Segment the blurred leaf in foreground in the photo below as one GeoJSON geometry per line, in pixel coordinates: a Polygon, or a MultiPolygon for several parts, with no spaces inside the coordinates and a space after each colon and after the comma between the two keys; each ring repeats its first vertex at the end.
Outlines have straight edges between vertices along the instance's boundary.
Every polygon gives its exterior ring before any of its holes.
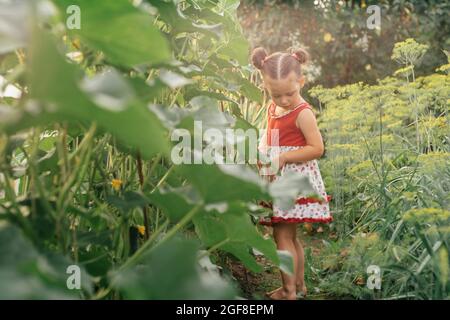
{"type": "Polygon", "coordinates": [[[134,266],[117,273],[113,274],[113,285],[119,289],[127,299],[231,299],[235,297],[235,291],[230,284],[216,274],[202,269],[197,260],[198,244],[192,240],[173,238],[142,256],[138,264],[134,266]]]}

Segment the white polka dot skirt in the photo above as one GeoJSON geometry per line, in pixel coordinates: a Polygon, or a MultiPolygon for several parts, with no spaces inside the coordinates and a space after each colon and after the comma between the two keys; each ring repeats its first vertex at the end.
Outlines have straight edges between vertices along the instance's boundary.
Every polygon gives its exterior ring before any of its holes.
{"type": "MultiPolygon", "coordinates": [[[[261,205],[272,209],[271,215],[258,221],[260,224],[269,225],[282,222],[289,223],[300,223],[309,222],[328,223],[333,220],[329,207],[329,203],[331,196],[327,195],[319,168],[317,159],[299,163],[289,163],[284,166],[277,175],[273,177],[272,182],[276,181],[285,174],[288,174],[293,171],[297,172],[301,175],[308,177],[310,182],[316,193],[322,196],[323,200],[312,197],[305,196],[304,194],[299,194],[294,205],[291,209],[284,210],[270,202],[260,202],[261,205]]],[[[294,146],[279,146],[267,152],[271,159],[279,153],[298,149],[304,147],[294,146]]]]}

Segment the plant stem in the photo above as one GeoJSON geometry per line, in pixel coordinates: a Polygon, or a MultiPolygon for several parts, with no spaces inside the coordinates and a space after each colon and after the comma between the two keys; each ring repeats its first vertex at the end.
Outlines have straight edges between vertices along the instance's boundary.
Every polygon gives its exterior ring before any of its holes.
{"type": "Polygon", "coordinates": [[[160,180],[157,184],[152,190],[150,193],[153,193],[167,178],[173,170],[174,168],[173,164],[167,171],[165,174],[160,180]]]}
{"type": "Polygon", "coordinates": [[[211,253],[219,248],[230,241],[231,239],[229,238],[227,238],[223,240],[211,247],[205,252],[199,256],[199,260],[200,259],[206,256],[211,254],[211,253]]]}
{"type": "MultiPolygon", "coordinates": [[[[142,166],[142,161],[140,152],[138,150],[137,155],[137,165],[139,180],[141,191],[143,191],[144,187],[144,178],[142,166]]],[[[146,203],[143,207],[143,214],[145,230],[145,239],[148,240],[149,236],[149,231],[148,212],[148,207],[146,203]]]]}
{"type": "Polygon", "coordinates": [[[191,220],[200,209],[203,205],[199,204],[194,207],[171,229],[167,232],[165,237],[155,245],[152,249],[156,248],[157,247],[169,239],[176,233],[182,229],[187,223],[191,221],[191,220]]]}

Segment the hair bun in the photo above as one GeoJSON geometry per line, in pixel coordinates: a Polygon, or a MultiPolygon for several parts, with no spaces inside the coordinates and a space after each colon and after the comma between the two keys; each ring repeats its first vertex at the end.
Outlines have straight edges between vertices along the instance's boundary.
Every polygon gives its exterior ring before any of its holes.
{"type": "Polygon", "coordinates": [[[300,64],[304,64],[309,61],[309,53],[304,49],[300,48],[293,51],[293,53],[297,56],[300,63],[300,64]]]}
{"type": "Polygon", "coordinates": [[[252,63],[257,69],[261,70],[263,67],[263,61],[268,55],[266,51],[263,47],[256,47],[252,52],[251,57],[252,63]]]}

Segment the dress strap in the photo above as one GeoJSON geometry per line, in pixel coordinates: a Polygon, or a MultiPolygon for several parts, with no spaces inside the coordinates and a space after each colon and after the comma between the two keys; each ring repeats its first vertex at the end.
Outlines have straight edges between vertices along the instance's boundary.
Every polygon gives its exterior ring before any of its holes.
{"type": "MultiPolygon", "coordinates": [[[[294,112],[300,109],[301,110],[302,110],[304,105],[307,108],[311,108],[309,104],[305,101],[303,101],[300,103],[295,107],[291,110],[283,114],[279,115],[275,115],[275,109],[274,107],[272,111],[270,107],[269,110],[269,116],[276,119],[279,118],[281,118],[293,113],[294,112]]],[[[274,106],[276,105],[274,104],[273,104],[274,106]]]]}

